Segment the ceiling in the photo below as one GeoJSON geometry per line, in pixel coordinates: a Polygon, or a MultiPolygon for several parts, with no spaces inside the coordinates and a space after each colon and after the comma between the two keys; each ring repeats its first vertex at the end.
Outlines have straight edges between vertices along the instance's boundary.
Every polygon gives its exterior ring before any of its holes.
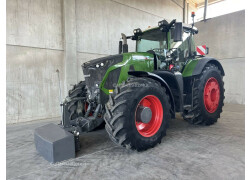
{"type": "MultiPolygon", "coordinates": [[[[203,7],[204,5],[205,0],[186,0],[193,3],[193,5],[194,3],[196,7],[199,8],[203,7]]],[[[208,5],[216,3],[223,1],[225,0],[208,0],[208,5]]]]}

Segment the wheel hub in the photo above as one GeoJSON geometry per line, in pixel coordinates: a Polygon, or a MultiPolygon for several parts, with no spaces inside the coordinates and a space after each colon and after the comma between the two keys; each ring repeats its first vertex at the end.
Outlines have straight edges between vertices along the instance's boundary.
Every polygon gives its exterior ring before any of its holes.
{"type": "Polygon", "coordinates": [[[219,104],[220,96],[220,89],[218,81],[213,77],[209,78],[205,85],[204,90],[204,102],[206,110],[210,113],[214,113],[217,109],[219,104]]]}
{"type": "Polygon", "coordinates": [[[152,117],[152,112],[150,108],[149,107],[139,106],[136,113],[137,117],[137,120],[144,123],[149,123],[152,117]]]}
{"type": "Polygon", "coordinates": [[[141,100],[138,104],[135,113],[135,123],[137,131],[143,136],[146,137],[151,137],[157,133],[161,126],[163,119],[163,108],[161,102],[156,96],[152,95],[148,95],[141,99],[141,100]]]}

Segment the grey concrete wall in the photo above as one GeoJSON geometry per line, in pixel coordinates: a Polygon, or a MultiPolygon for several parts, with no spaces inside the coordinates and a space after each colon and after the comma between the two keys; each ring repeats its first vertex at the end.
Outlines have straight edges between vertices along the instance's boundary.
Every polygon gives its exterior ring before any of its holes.
{"type": "Polygon", "coordinates": [[[58,83],[56,69],[60,70],[63,83],[64,83],[64,62],[62,20],[62,7],[61,0],[7,0],[7,13],[6,17],[7,27],[7,59],[6,63],[7,87],[7,103],[6,111],[7,115],[7,123],[14,123],[47,118],[58,117],[60,113],[58,94],[58,83]]]}
{"type": "Polygon", "coordinates": [[[195,25],[199,30],[199,34],[195,36],[196,45],[200,45],[205,44],[209,47],[209,56],[217,58],[222,64],[226,74],[224,78],[225,84],[225,102],[230,103],[245,104],[245,11],[239,11],[237,12],[217,17],[196,23],[195,25]]]}
{"type": "MultiPolygon", "coordinates": [[[[139,28],[145,29],[149,26],[157,26],[158,21],[164,19],[170,20],[175,18],[179,21],[182,21],[183,9],[183,0],[158,0],[154,1],[150,0],[8,0],[7,3],[7,96],[7,123],[14,123],[60,116],[59,97],[59,92],[56,69],[60,70],[64,97],[71,84],[84,79],[80,64],[95,58],[118,53],[118,42],[120,38],[120,33],[131,34],[134,28],[139,28]]],[[[134,51],[136,45],[129,41],[129,50],[134,51]]]]}
{"type": "MultiPolygon", "coordinates": [[[[84,62],[99,57],[111,54],[117,54],[118,50],[118,42],[121,37],[121,33],[125,33],[127,35],[131,35],[134,29],[140,27],[141,29],[145,29],[149,26],[153,27],[158,25],[158,21],[165,19],[171,20],[175,18],[179,21],[182,21],[183,9],[183,4],[182,0],[158,0],[156,1],[146,0],[94,0],[96,1],[89,0],[76,0],[76,15],[77,37],[78,66],[78,80],[84,79],[80,65],[84,62]]],[[[129,51],[135,51],[135,43],[128,39],[129,51]]]]}
{"type": "MultiPolygon", "coordinates": [[[[60,69],[63,77],[64,73],[63,55],[63,51],[56,51],[48,49],[43,49],[26,47],[12,46],[7,46],[7,63],[6,67],[7,79],[7,87],[6,91],[7,99],[7,107],[6,111],[7,115],[7,123],[14,123],[24,121],[28,121],[38,119],[50,118],[59,116],[60,110],[58,104],[59,104],[58,95],[58,82],[57,78],[56,69],[60,69]]],[[[64,82],[64,79],[61,80],[64,82]]]]}
{"type": "Polygon", "coordinates": [[[65,86],[64,93],[67,94],[68,89],[71,89],[71,86],[77,83],[77,57],[77,53],[76,48],[77,50],[76,39],[76,5],[75,0],[64,0],[62,1],[63,5],[63,22],[64,42],[64,52],[65,72],[65,81],[64,88],[65,86]]]}

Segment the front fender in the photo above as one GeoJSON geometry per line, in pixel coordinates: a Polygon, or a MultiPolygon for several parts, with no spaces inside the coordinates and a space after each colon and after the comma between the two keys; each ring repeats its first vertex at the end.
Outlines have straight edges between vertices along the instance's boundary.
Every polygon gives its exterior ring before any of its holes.
{"type": "Polygon", "coordinates": [[[166,91],[170,96],[171,106],[171,111],[172,109],[171,114],[172,118],[175,118],[175,104],[173,95],[169,86],[166,81],[159,76],[153,73],[142,71],[129,71],[128,74],[136,77],[146,77],[151,78],[161,83],[162,86],[165,87],[166,91]]]}

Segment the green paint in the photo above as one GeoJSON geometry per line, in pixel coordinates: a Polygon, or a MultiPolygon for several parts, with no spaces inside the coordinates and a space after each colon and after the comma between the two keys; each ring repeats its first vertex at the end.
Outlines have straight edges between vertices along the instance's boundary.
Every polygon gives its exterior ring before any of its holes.
{"type": "Polygon", "coordinates": [[[198,59],[194,59],[192,60],[193,59],[189,60],[189,61],[186,65],[182,73],[182,76],[185,77],[192,76],[194,68],[195,68],[198,62],[198,59]]]}
{"type": "Polygon", "coordinates": [[[152,54],[144,52],[134,52],[132,53],[124,53],[123,56],[123,61],[108,68],[108,69],[100,85],[100,89],[106,94],[109,94],[109,89],[104,88],[104,85],[107,79],[110,72],[118,68],[121,68],[120,77],[119,75],[118,84],[119,84],[128,79],[128,72],[131,65],[134,67],[135,71],[141,71],[152,72],[154,69],[154,58],[152,54]]]}
{"type": "MultiPolygon", "coordinates": [[[[109,89],[104,88],[104,85],[111,71],[112,71],[118,68],[121,68],[121,70],[118,81],[118,84],[120,84],[124,81],[128,79],[128,72],[130,68],[131,64],[134,67],[135,71],[139,71],[152,72],[154,69],[154,58],[152,54],[145,52],[131,52],[129,53],[124,53],[122,62],[121,62],[110,67],[108,69],[106,73],[103,78],[103,79],[100,85],[100,89],[106,94],[109,94],[109,89]]],[[[193,71],[197,64],[199,59],[193,59],[189,60],[184,69],[182,73],[183,77],[187,77],[192,76],[193,71]]],[[[171,39],[171,31],[166,32],[167,40],[168,50],[170,50],[172,44],[170,43],[173,43],[173,39],[171,39]]],[[[183,50],[188,48],[189,44],[187,40],[182,42],[182,46],[178,48],[182,50],[183,50]]],[[[154,31],[160,28],[158,27],[153,27],[142,32],[146,33],[154,31]]],[[[193,41],[193,37],[191,37],[191,50],[195,52],[195,46],[193,41]]]]}

